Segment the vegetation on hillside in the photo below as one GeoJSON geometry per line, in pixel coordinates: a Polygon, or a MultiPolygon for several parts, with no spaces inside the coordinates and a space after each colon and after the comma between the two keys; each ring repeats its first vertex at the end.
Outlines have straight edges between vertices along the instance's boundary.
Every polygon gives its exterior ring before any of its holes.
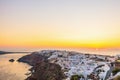
{"type": "Polygon", "coordinates": [[[112,71],[113,75],[116,75],[119,71],[120,73],[120,69],[118,68],[116,68],[112,71]]]}
{"type": "Polygon", "coordinates": [[[120,80],[120,76],[118,76],[113,80],[120,80]]]}

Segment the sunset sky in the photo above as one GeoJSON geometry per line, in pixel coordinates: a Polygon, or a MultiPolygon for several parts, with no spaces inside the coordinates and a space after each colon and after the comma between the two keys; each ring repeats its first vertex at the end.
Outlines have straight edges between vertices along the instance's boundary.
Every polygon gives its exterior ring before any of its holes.
{"type": "Polygon", "coordinates": [[[46,48],[51,47],[55,48],[59,47],[64,48],[120,48],[120,0],[0,0],[0,49],[12,47],[13,48],[19,47],[26,48],[35,48],[35,47],[39,48],[43,47],[46,48]]]}

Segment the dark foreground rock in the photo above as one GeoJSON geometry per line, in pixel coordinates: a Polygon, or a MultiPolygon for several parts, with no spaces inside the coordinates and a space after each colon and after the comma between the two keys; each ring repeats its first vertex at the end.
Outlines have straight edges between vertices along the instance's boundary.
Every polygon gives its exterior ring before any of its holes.
{"type": "Polygon", "coordinates": [[[15,60],[14,59],[10,59],[9,62],[14,62],[15,60]]]}
{"type": "Polygon", "coordinates": [[[48,58],[48,54],[47,56],[45,55],[41,55],[41,54],[37,52],[33,52],[32,54],[21,57],[18,61],[20,62],[29,63],[27,64],[34,66],[30,69],[31,73],[31,75],[25,80],[62,80],[64,77],[64,75],[62,71],[60,66],[58,64],[50,63],[49,62],[47,59],[48,58]]]}

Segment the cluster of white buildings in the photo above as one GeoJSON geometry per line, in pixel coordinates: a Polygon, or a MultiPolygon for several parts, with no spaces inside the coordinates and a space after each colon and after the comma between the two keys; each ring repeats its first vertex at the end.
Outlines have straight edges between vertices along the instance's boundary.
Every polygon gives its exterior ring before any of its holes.
{"type": "MultiPolygon", "coordinates": [[[[89,75],[94,74],[99,77],[99,80],[105,80],[107,74],[110,69],[110,65],[109,63],[115,59],[110,60],[112,59],[108,57],[106,59],[106,56],[99,55],[85,54],[74,52],[64,51],[54,50],[56,51],[52,50],[51,53],[52,55],[48,58],[51,63],[54,63],[59,64],[64,72],[64,73],[67,77],[67,79],[65,80],[70,80],[70,79],[72,75],[81,75],[85,78],[81,78],[80,80],[94,80],[92,79],[91,79],[88,77],[89,75]]],[[[42,52],[45,53],[50,53],[50,50],[47,51],[46,49],[45,51],[42,52]]]]}

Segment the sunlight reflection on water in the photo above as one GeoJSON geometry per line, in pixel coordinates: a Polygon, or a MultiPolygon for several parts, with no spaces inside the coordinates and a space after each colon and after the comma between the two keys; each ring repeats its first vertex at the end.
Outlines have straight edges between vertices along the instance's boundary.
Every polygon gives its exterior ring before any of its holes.
{"type": "Polygon", "coordinates": [[[27,76],[25,74],[30,71],[27,70],[31,67],[27,64],[23,63],[21,63],[17,62],[16,60],[25,55],[27,55],[25,53],[21,54],[20,53],[16,53],[14,54],[10,54],[0,55],[0,80],[24,80],[27,76]],[[15,59],[15,62],[11,63],[13,62],[9,62],[9,59],[15,59]]]}

